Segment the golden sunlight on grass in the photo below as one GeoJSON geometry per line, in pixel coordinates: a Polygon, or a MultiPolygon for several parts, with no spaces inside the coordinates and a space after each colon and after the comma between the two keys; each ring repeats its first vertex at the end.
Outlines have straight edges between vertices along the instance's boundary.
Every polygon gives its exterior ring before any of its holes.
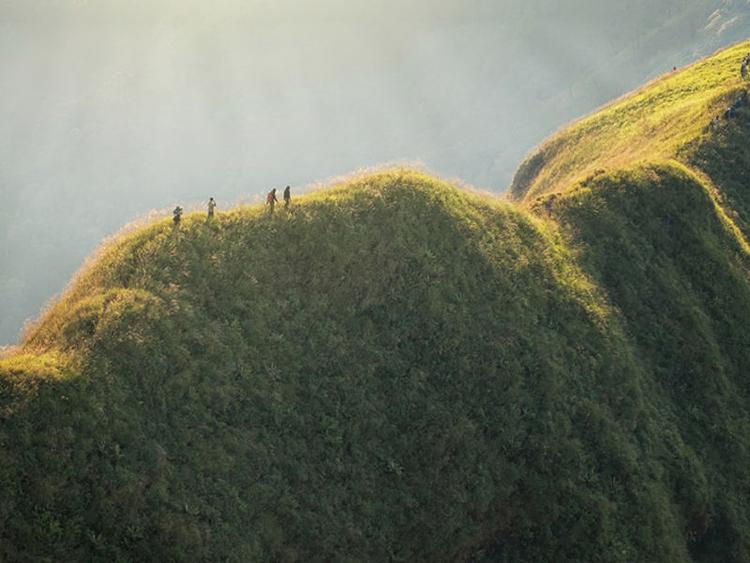
{"type": "Polygon", "coordinates": [[[547,140],[522,165],[511,188],[514,198],[530,200],[545,193],[563,191],[598,170],[617,168],[643,160],[656,161],[673,159],[681,148],[703,134],[714,117],[719,116],[747,84],[740,76],[740,62],[750,49],[750,42],[743,42],[697,64],[662,77],[564,129],[547,140]]]}

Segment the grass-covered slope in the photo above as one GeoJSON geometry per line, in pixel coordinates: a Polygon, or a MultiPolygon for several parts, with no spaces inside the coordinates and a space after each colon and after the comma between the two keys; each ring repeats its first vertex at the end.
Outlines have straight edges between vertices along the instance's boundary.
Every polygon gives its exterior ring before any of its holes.
{"type": "MultiPolygon", "coordinates": [[[[750,50],[750,40],[720,52],[685,69],[669,74],[618,100],[591,115],[561,130],[536,149],[518,169],[510,189],[513,198],[529,201],[549,193],[562,192],[595,173],[630,166],[641,161],[664,161],[675,158],[688,165],[692,151],[686,149],[698,143],[712,142],[727,125],[722,119],[718,127],[709,127],[713,119],[720,116],[748,87],[748,82],[740,76],[740,63],[750,50]]],[[[740,113],[747,114],[747,108],[740,113]]]]}
{"type": "Polygon", "coordinates": [[[34,327],[14,354],[0,361],[0,561],[653,561],[750,562],[750,294],[748,110],[709,128],[710,119],[740,88],[731,74],[744,44],[657,83],[566,130],[541,149],[545,157],[520,169],[520,206],[466,192],[415,171],[395,170],[361,177],[299,199],[290,213],[247,207],[220,214],[211,223],[195,213],[176,229],[165,219],[113,240],[34,327]],[[659,123],[651,137],[641,134],[646,113],[659,123]]]}
{"type": "Polygon", "coordinates": [[[683,476],[671,479],[676,497],[687,506],[690,557],[698,561],[749,561],[750,480],[746,469],[750,460],[750,283],[750,254],[743,236],[715,202],[700,178],[680,166],[651,165],[594,178],[555,201],[554,213],[568,242],[577,250],[581,266],[606,291],[611,304],[621,313],[624,329],[646,376],[642,381],[645,400],[661,420],[673,420],[679,434],[666,436],[665,452],[677,445],[694,454],[687,457],[694,466],[687,473],[675,468],[686,461],[677,456],[662,459],[669,472],[683,476]]]}
{"type": "Polygon", "coordinates": [[[722,120],[717,127],[708,129],[701,135],[682,147],[676,157],[704,177],[714,188],[714,192],[721,205],[742,230],[746,237],[750,237],[750,107],[737,112],[736,117],[729,121],[722,120]]]}
{"type": "MultiPolygon", "coordinates": [[[[269,217],[257,209],[237,210],[210,224],[190,216],[176,232],[165,222],[138,232],[113,244],[29,336],[20,354],[2,363],[2,433],[0,437],[0,545],[6,558],[269,560],[442,560],[465,558],[502,537],[522,549],[535,549],[538,533],[551,543],[568,520],[580,529],[563,542],[572,557],[588,548],[582,537],[604,546],[620,537],[628,516],[646,530],[656,509],[649,500],[615,512],[595,484],[620,467],[597,467],[599,456],[629,464],[638,452],[628,432],[639,415],[638,377],[616,329],[608,327],[606,308],[546,229],[510,207],[483,200],[417,174],[396,172],[362,179],[303,201],[292,213],[269,217]],[[598,444],[577,420],[585,416],[602,426],[598,444]]],[[[638,542],[624,533],[622,549],[638,550],[638,542]]]]}
{"type": "Polygon", "coordinates": [[[114,241],[29,334],[18,353],[0,364],[0,560],[449,561],[748,561],[748,385],[742,368],[748,364],[750,303],[747,250],[738,234],[697,179],[680,169],[655,167],[597,180],[601,186],[578,189],[555,204],[560,228],[503,203],[467,193],[421,174],[399,170],[364,177],[301,199],[290,214],[243,207],[208,222],[194,214],[177,231],[165,220],[114,241]]]}
{"type": "Polygon", "coordinates": [[[748,90],[748,83],[740,78],[739,63],[750,49],[748,41],[649,85],[556,134],[519,167],[511,192],[526,207],[552,221],[581,269],[602,292],[617,316],[644,377],[641,389],[658,425],[671,420],[677,433],[667,430],[664,441],[677,449],[666,455],[651,449],[652,460],[659,459],[671,474],[672,493],[687,517],[684,559],[703,561],[750,561],[748,538],[750,485],[746,470],[750,440],[750,383],[747,370],[750,365],[750,264],[747,237],[750,232],[750,111],[745,104],[730,120],[723,117],[724,109],[748,90]]]}

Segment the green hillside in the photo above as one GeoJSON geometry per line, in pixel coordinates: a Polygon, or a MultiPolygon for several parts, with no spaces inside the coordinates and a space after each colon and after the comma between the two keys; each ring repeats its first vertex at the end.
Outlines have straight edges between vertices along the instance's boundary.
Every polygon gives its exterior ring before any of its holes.
{"type": "Polygon", "coordinates": [[[750,41],[745,41],[687,68],[667,75],[565,128],[550,138],[531,154],[517,171],[510,190],[513,198],[528,200],[550,193],[564,191],[584,179],[603,170],[622,168],[646,160],[650,161],[676,159],[687,164],[690,160],[690,148],[716,136],[725,123],[716,128],[709,127],[713,119],[718,116],[747,89],[748,82],[740,77],[740,62],[750,51],[750,41]]]}
{"type": "MultiPolygon", "coordinates": [[[[398,169],[358,177],[298,199],[291,212],[240,207],[207,222],[202,214],[188,215],[177,230],[165,219],[110,241],[34,326],[14,354],[0,361],[0,561],[653,561],[750,562],[750,297],[750,249],[742,232],[748,222],[748,109],[735,118],[709,130],[691,120],[680,124],[679,141],[662,136],[637,162],[626,159],[576,183],[555,158],[540,170],[523,206],[472,193],[418,172],[398,169]],[[559,195],[548,205],[539,205],[546,186],[559,195]]],[[[667,81],[698,71],[721,91],[730,50],[667,81]]],[[[613,118],[628,128],[631,119],[618,113],[613,118]]],[[[577,144],[596,143],[589,132],[577,144]]]]}

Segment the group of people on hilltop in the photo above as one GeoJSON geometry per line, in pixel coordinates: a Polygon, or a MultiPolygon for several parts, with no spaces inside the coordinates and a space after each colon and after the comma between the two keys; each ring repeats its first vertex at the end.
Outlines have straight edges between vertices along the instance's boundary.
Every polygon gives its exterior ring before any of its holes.
{"type": "MultiPolygon", "coordinates": [[[[276,187],[268,193],[266,200],[266,205],[269,205],[270,213],[273,214],[275,205],[278,201],[276,194],[276,187]]],[[[214,218],[215,210],[217,206],[215,199],[210,196],[207,206],[207,219],[210,220],[214,218]]],[[[284,209],[289,210],[291,203],[291,187],[287,185],[283,193],[284,209]]],[[[178,204],[173,211],[173,222],[175,226],[180,224],[182,215],[184,210],[178,204]]]]}
{"type": "MultiPolygon", "coordinates": [[[[266,203],[269,207],[270,213],[273,214],[275,208],[275,204],[279,201],[276,195],[276,188],[273,188],[267,195],[266,199],[266,203]]],[[[284,207],[285,211],[289,209],[291,203],[290,186],[286,186],[286,187],[283,193],[284,207]]]]}

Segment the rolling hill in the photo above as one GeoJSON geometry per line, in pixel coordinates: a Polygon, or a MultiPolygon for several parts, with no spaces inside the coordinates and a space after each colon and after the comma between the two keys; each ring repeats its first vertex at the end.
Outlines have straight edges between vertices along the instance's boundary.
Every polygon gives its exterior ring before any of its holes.
{"type": "Polygon", "coordinates": [[[178,229],[163,219],[108,242],[0,366],[0,560],[120,561],[750,561],[750,381],[750,250],[746,240],[749,109],[709,127],[711,120],[743,87],[732,74],[748,42],[655,83],[556,135],[521,167],[513,188],[517,203],[469,192],[419,172],[399,168],[360,176],[297,199],[291,212],[240,207],[207,222],[201,214],[188,215],[178,229]]]}

